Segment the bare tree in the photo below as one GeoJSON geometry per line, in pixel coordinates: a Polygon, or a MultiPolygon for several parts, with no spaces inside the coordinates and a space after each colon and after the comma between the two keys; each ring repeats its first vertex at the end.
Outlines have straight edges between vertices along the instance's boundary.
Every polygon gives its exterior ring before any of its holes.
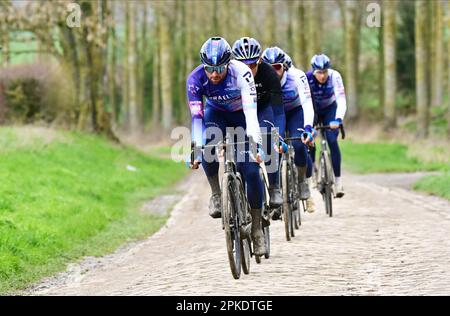
{"type": "Polygon", "coordinates": [[[384,64],[384,90],[385,94],[384,101],[384,124],[385,128],[392,128],[396,126],[396,94],[397,90],[396,77],[396,58],[395,35],[396,4],[397,6],[396,0],[384,1],[383,2],[383,48],[384,54],[383,58],[384,64]]]}
{"type": "Polygon", "coordinates": [[[348,113],[349,118],[353,119],[357,117],[359,113],[358,106],[358,85],[359,63],[359,46],[360,28],[362,13],[363,3],[358,1],[345,1],[340,4],[341,11],[344,18],[345,48],[345,78],[347,95],[348,113]]]}
{"type": "Polygon", "coordinates": [[[136,132],[138,129],[138,123],[137,86],[137,64],[136,41],[137,40],[136,33],[136,17],[137,3],[131,0],[128,5],[129,7],[129,38],[128,57],[127,55],[128,63],[129,91],[129,122],[128,126],[132,132],[136,132]]]}
{"type": "Polygon", "coordinates": [[[160,68],[160,41],[158,37],[160,32],[160,16],[159,11],[160,9],[157,3],[152,3],[152,7],[154,16],[153,39],[153,43],[152,54],[153,58],[152,67],[152,126],[156,127],[160,125],[160,68]]]}
{"type": "Polygon", "coordinates": [[[443,94],[444,72],[444,40],[443,36],[444,24],[444,1],[432,1],[432,10],[433,8],[432,17],[433,17],[432,22],[432,67],[433,67],[432,71],[433,75],[431,77],[432,84],[431,85],[432,88],[431,93],[431,106],[441,106],[443,102],[443,94]]]}
{"type": "Polygon", "coordinates": [[[169,32],[169,20],[168,15],[172,8],[170,6],[163,6],[160,11],[159,39],[160,41],[160,81],[161,91],[162,113],[162,125],[165,130],[168,130],[172,124],[172,86],[171,82],[172,66],[171,68],[172,52],[169,40],[170,35],[169,32]]]}
{"type": "Polygon", "coordinates": [[[137,99],[138,111],[137,109],[139,121],[138,124],[140,129],[144,123],[145,93],[147,85],[147,80],[146,71],[147,63],[149,59],[148,42],[149,44],[148,35],[148,3],[146,0],[139,2],[140,10],[142,14],[140,24],[140,44],[137,51],[138,52],[137,57],[137,70],[138,74],[137,83],[137,91],[138,95],[137,99]]]}
{"type": "Polygon", "coordinates": [[[428,15],[427,0],[417,0],[415,3],[415,48],[416,70],[416,97],[417,117],[418,135],[425,138],[428,134],[429,116],[429,97],[428,93],[427,70],[428,53],[427,52],[427,39],[425,31],[426,30],[428,15]]]}
{"type": "Polygon", "coordinates": [[[8,26],[11,8],[11,4],[10,0],[0,1],[0,43],[2,59],[2,66],[5,66],[9,64],[10,55],[9,54],[9,31],[8,26]]]}
{"type": "MultiPolygon", "coordinates": [[[[108,81],[108,98],[112,114],[112,119],[114,123],[118,123],[118,118],[120,110],[119,106],[118,106],[116,89],[117,89],[116,79],[117,65],[117,53],[118,45],[117,40],[115,23],[110,23],[109,30],[110,50],[108,51],[109,55],[107,75],[108,81]]],[[[114,21],[116,17],[115,11],[116,11],[116,1],[111,1],[110,5],[110,9],[111,19],[114,21]]]]}
{"type": "MultiPolygon", "coordinates": [[[[448,74],[447,78],[447,82],[448,88],[447,87],[448,111],[448,115],[447,119],[448,123],[448,130],[447,128],[448,134],[448,139],[450,139],[450,37],[448,37],[447,40],[447,49],[448,69],[447,74],[448,74]]],[[[449,3],[447,10],[447,32],[450,33],[450,5],[449,3]]]]}
{"type": "Polygon", "coordinates": [[[277,26],[276,21],[276,16],[277,10],[275,0],[270,0],[267,7],[265,23],[266,23],[265,30],[264,44],[267,46],[272,46],[275,44],[276,36],[276,30],[277,26]]]}

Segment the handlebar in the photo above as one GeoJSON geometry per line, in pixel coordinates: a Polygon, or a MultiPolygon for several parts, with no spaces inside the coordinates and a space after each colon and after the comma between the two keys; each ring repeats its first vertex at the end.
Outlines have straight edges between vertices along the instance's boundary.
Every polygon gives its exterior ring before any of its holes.
{"type": "MultiPolygon", "coordinates": [[[[318,126],[314,128],[317,130],[324,130],[331,129],[330,125],[322,125],[324,126],[318,126]]],[[[340,130],[342,135],[341,138],[344,139],[345,139],[345,134],[344,125],[342,124],[340,124],[339,127],[340,130]]]]}
{"type": "Polygon", "coordinates": [[[250,137],[248,141],[234,142],[232,142],[228,141],[228,136],[227,138],[226,136],[225,141],[221,141],[216,144],[207,145],[203,145],[197,146],[195,141],[191,141],[191,151],[190,160],[191,164],[193,164],[196,157],[198,157],[200,153],[198,152],[207,148],[211,148],[215,147],[217,148],[221,148],[226,151],[227,146],[230,146],[246,144],[250,144],[250,149],[251,151],[254,155],[256,158],[257,148],[257,143],[250,137]]]}

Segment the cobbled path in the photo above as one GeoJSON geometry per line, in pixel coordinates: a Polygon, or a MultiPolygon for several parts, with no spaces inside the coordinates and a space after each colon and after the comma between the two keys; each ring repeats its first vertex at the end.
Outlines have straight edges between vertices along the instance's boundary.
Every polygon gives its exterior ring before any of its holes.
{"type": "Polygon", "coordinates": [[[331,219],[325,215],[323,203],[319,194],[314,192],[317,209],[314,214],[302,214],[303,224],[290,243],[285,240],[283,223],[278,221],[271,224],[272,247],[271,258],[257,265],[253,259],[250,273],[235,281],[231,275],[227,259],[224,236],[219,220],[211,219],[208,215],[207,205],[210,191],[202,171],[192,173],[183,186],[184,194],[174,208],[170,219],[165,227],[147,240],[133,244],[128,248],[102,258],[90,258],[91,264],[74,264],[68,271],[35,286],[26,293],[33,295],[450,295],[450,202],[437,198],[416,193],[400,187],[382,186],[369,177],[344,175],[346,195],[343,199],[334,200],[334,215],[331,219]]]}

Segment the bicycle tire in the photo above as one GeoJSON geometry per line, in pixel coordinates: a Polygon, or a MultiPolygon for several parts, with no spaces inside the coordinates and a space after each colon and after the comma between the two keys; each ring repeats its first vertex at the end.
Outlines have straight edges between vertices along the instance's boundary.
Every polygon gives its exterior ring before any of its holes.
{"type": "Polygon", "coordinates": [[[330,171],[330,163],[328,158],[324,156],[326,155],[324,152],[323,162],[324,160],[324,173],[325,187],[324,198],[325,202],[326,214],[330,217],[332,217],[332,187],[331,189],[332,183],[330,171]]]}
{"type": "Polygon", "coordinates": [[[239,231],[239,222],[237,214],[238,208],[239,207],[235,195],[237,191],[235,189],[234,177],[230,173],[225,173],[222,182],[222,205],[223,209],[222,216],[226,242],[228,258],[230,269],[234,279],[239,279],[241,272],[241,247],[239,231]]]}
{"type": "Polygon", "coordinates": [[[266,251],[264,255],[265,259],[269,259],[270,257],[270,226],[265,226],[263,230],[264,234],[264,239],[266,251]]]}
{"type": "Polygon", "coordinates": [[[286,240],[289,241],[291,240],[290,232],[289,213],[289,207],[290,209],[289,200],[289,188],[288,169],[288,165],[286,160],[284,159],[282,163],[281,171],[282,185],[283,204],[282,209],[282,214],[285,228],[285,232],[286,240]]]}
{"type": "Polygon", "coordinates": [[[289,213],[289,217],[290,217],[289,221],[289,225],[290,229],[291,237],[295,237],[295,228],[294,230],[295,223],[294,225],[295,217],[294,212],[291,207],[289,213]]]}
{"type": "Polygon", "coordinates": [[[241,249],[241,260],[242,270],[244,273],[245,274],[249,274],[250,272],[250,247],[249,240],[247,239],[240,239],[241,249]]]}
{"type": "Polygon", "coordinates": [[[299,212],[297,209],[294,213],[294,227],[297,231],[299,228],[299,221],[298,223],[299,217],[299,212]]]}
{"type": "MultiPolygon", "coordinates": [[[[244,190],[243,182],[241,177],[238,172],[236,179],[237,192],[239,192],[239,203],[240,207],[239,209],[240,219],[239,224],[242,229],[247,223],[246,218],[247,202],[244,190]]],[[[249,237],[243,239],[241,233],[240,234],[241,256],[241,260],[242,270],[246,275],[250,273],[250,241],[249,237]]],[[[241,231],[239,228],[240,233],[241,231]]]]}

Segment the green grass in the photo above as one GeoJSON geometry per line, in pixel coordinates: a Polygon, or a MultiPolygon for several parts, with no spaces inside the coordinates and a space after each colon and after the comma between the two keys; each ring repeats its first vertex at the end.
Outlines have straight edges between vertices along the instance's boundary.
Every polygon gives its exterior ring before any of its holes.
{"type": "Polygon", "coordinates": [[[45,133],[44,137],[14,128],[0,128],[0,295],[25,287],[43,277],[64,269],[67,263],[83,256],[92,255],[96,256],[111,252],[126,241],[142,238],[158,230],[168,217],[139,212],[139,204],[161,192],[185,175],[184,167],[169,160],[148,156],[134,149],[111,144],[102,138],[74,132],[61,132],[45,133]],[[135,167],[136,171],[127,170],[128,165],[135,167]]]}
{"type": "Polygon", "coordinates": [[[408,154],[408,148],[406,145],[386,143],[355,143],[347,140],[338,142],[342,152],[342,159],[344,168],[357,173],[392,172],[404,172],[429,171],[450,170],[450,164],[442,162],[425,162],[418,158],[408,154]]]}
{"type": "Polygon", "coordinates": [[[450,200],[450,172],[443,173],[445,174],[434,176],[428,176],[421,179],[418,182],[414,184],[414,189],[429,193],[435,195],[445,198],[450,200]]]}

